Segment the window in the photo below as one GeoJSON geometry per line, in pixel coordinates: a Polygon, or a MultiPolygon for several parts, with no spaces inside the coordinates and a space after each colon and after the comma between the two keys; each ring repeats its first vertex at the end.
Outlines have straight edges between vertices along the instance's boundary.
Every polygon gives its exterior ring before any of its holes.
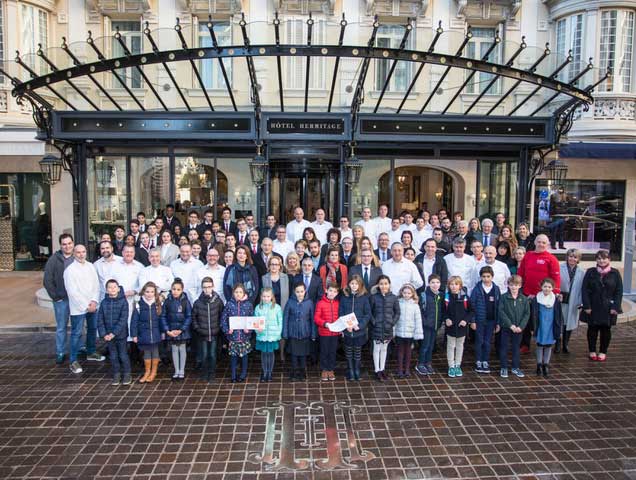
{"type": "Polygon", "coordinates": [[[632,79],[635,13],[631,11],[619,10],[606,10],[601,13],[600,56],[600,69],[602,73],[609,68],[612,74],[600,87],[601,91],[624,93],[630,93],[632,89],[632,79]]]}
{"type": "Polygon", "coordinates": [[[139,211],[144,211],[147,219],[153,219],[160,215],[167,203],[170,203],[170,183],[169,179],[170,173],[169,158],[162,156],[155,156],[151,157],[130,157],[130,183],[131,193],[130,198],[132,215],[139,211]]]}
{"type": "MultiPolygon", "coordinates": [[[[226,84],[220,66],[217,59],[206,59],[200,61],[199,70],[206,89],[226,89],[226,84]]],[[[218,44],[222,46],[232,45],[232,34],[230,22],[216,23],[213,28],[218,44]]],[[[206,22],[199,24],[199,47],[213,47],[212,39],[206,22]]],[[[228,76],[228,80],[231,88],[232,76],[232,60],[228,58],[223,58],[223,63],[228,76]]]]}
{"type": "Polygon", "coordinates": [[[503,212],[511,225],[516,224],[518,162],[512,161],[492,161],[482,160],[479,164],[479,187],[476,200],[477,214],[480,219],[489,218],[494,219],[497,212],[503,212]]]}
{"type": "MultiPolygon", "coordinates": [[[[123,42],[133,55],[142,53],[142,38],[141,25],[139,22],[127,21],[112,22],[112,31],[115,32],[118,28],[122,38],[123,42]]],[[[142,78],[140,72],[135,68],[127,68],[125,69],[118,69],[117,72],[124,80],[129,88],[142,88],[142,78]]],[[[123,49],[118,40],[113,37],[112,42],[112,49],[113,57],[118,57],[126,55],[123,49]]]]}
{"type": "Polygon", "coordinates": [[[620,260],[622,247],[625,189],[625,181],[579,180],[565,180],[562,187],[556,188],[546,179],[537,179],[535,191],[534,233],[558,234],[554,222],[561,219],[565,220],[564,229],[564,242],[566,248],[579,248],[583,253],[594,254],[601,248],[609,250],[612,260],[620,260]]]}
{"type": "Polygon", "coordinates": [[[567,56],[569,50],[572,51],[573,60],[570,64],[568,69],[559,73],[558,78],[561,81],[567,81],[577,75],[582,70],[582,44],[583,16],[581,13],[568,18],[562,19],[557,22],[556,37],[556,53],[558,54],[557,61],[560,64],[567,56]]]}
{"type": "MultiPolygon", "coordinates": [[[[285,61],[285,87],[291,89],[305,89],[306,57],[289,56],[285,61]]],[[[285,40],[287,44],[306,44],[307,40],[307,31],[308,27],[305,20],[290,20],[286,22],[285,40]]],[[[325,89],[325,58],[312,58],[311,65],[309,87],[311,89],[325,89]]],[[[314,24],[312,30],[312,44],[317,45],[326,43],[326,22],[323,20],[314,20],[314,24]]]]}
{"type": "MultiPolygon", "coordinates": [[[[472,37],[467,46],[467,57],[474,59],[482,59],[494,41],[496,30],[495,28],[472,28],[472,37]]],[[[483,72],[477,72],[466,87],[466,92],[471,94],[482,93],[495,75],[483,72]]],[[[501,62],[501,42],[491,53],[488,59],[488,62],[497,63],[501,62]]],[[[496,94],[500,93],[500,82],[498,81],[489,89],[488,94],[496,94]]]]}
{"type": "MultiPolygon", "coordinates": [[[[39,48],[38,44],[41,44],[44,51],[48,45],[48,16],[47,12],[31,5],[25,4],[21,4],[21,18],[22,22],[21,35],[21,54],[26,54],[35,53],[39,48]]],[[[31,67],[35,68],[35,55],[28,55],[24,57],[31,67]]],[[[37,68],[36,69],[40,74],[44,73],[37,68]]]]}
{"type": "Polygon", "coordinates": [[[87,173],[89,224],[89,240],[93,242],[99,239],[102,233],[109,233],[113,236],[115,227],[119,225],[123,226],[128,231],[127,219],[128,197],[127,192],[126,157],[113,157],[99,156],[87,158],[87,173]]]}
{"type": "MultiPolygon", "coordinates": [[[[405,30],[403,25],[382,25],[378,30],[376,41],[377,48],[399,48],[405,30]]],[[[388,85],[385,91],[392,92],[402,92],[406,91],[411,81],[413,71],[411,62],[398,62],[388,85]]],[[[375,90],[381,91],[385,83],[392,64],[393,60],[375,60],[375,90]]],[[[415,30],[413,29],[410,34],[405,49],[412,49],[414,44],[414,34],[415,30]]]]}

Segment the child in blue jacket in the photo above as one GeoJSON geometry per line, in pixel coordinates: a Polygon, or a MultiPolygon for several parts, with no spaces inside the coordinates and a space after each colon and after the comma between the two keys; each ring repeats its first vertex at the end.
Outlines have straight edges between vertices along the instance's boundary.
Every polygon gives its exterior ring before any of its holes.
{"type": "Polygon", "coordinates": [[[107,342],[111,364],[112,374],[112,380],[111,385],[116,386],[120,384],[120,374],[123,374],[122,385],[130,385],[132,381],[131,376],[131,366],[127,350],[128,324],[128,304],[123,291],[116,280],[112,279],[107,281],[106,286],[106,291],[107,295],[101,303],[98,311],[97,320],[99,335],[107,342]]]}
{"type": "Polygon", "coordinates": [[[173,380],[183,380],[185,376],[185,367],[187,355],[186,346],[187,341],[191,338],[190,326],[192,321],[190,303],[184,291],[184,285],[182,281],[178,279],[172,283],[171,289],[171,293],[166,299],[162,308],[161,321],[162,329],[165,333],[171,347],[174,369],[173,380]]]}
{"type": "Polygon", "coordinates": [[[221,317],[221,329],[227,337],[229,343],[228,352],[230,356],[231,366],[231,378],[232,383],[241,383],[245,381],[247,376],[248,362],[248,356],[252,348],[251,341],[251,331],[246,329],[244,330],[235,330],[230,328],[229,318],[233,316],[254,316],[254,310],[252,304],[249,300],[245,287],[239,283],[234,286],[232,292],[232,298],[227,301],[221,317]],[[241,360],[241,372],[239,376],[237,371],[239,357],[241,360]]]}
{"type": "Polygon", "coordinates": [[[290,373],[290,380],[305,380],[306,358],[311,352],[312,342],[315,342],[317,335],[317,327],[314,321],[314,303],[307,297],[304,283],[297,283],[294,287],[294,295],[291,296],[285,306],[283,317],[283,326],[282,337],[287,340],[289,348],[291,354],[292,366],[290,373]]]}
{"type": "Polygon", "coordinates": [[[361,354],[362,348],[366,343],[368,339],[367,331],[371,316],[371,309],[369,301],[369,296],[366,290],[362,277],[359,275],[353,275],[348,280],[348,285],[343,291],[340,300],[338,313],[339,317],[349,314],[354,313],[358,322],[358,326],[354,328],[347,328],[342,333],[344,340],[344,347],[348,365],[347,379],[360,381],[361,354]]]}
{"type": "Polygon", "coordinates": [[[139,348],[143,353],[145,368],[145,374],[139,379],[139,383],[152,383],[156,377],[160,360],[159,347],[161,343],[165,338],[161,328],[161,318],[162,307],[160,291],[153,282],[147,282],[140,290],[141,299],[135,304],[131,320],[131,324],[130,335],[139,348]]]}
{"type": "Polygon", "coordinates": [[[476,373],[490,374],[489,360],[493,335],[500,330],[498,319],[498,310],[501,294],[497,285],[493,283],[494,272],[491,266],[486,265],[480,268],[479,274],[481,279],[473,289],[471,294],[470,301],[473,309],[474,315],[471,327],[475,332],[476,373]]]}

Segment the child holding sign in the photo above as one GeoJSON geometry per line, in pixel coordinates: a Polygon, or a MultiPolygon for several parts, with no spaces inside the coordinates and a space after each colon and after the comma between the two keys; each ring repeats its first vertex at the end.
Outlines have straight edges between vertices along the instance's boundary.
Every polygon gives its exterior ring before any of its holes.
{"type": "Polygon", "coordinates": [[[255,317],[265,317],[265,324],[256,330],[256,349],[261,352],[262,372],[260,382],[268,382],[272,380],[272,373],[274,365],[275,353],[278,348],[282,330],[283,322],[282,308],[276,304],[274,293],[272,288],[267,287],[262,289],[260,297],[261,301],[254,311],[255,317]]]}
{"type": "Polygon", "coordinates": [[[248,355],[252,348],[250,341],[250,337],[251,331],[247,329],[239,330],[233,330],[230,326],[230,317],[241,316],[253,316],[254,310],[243,285],[239,283],[234,286],[232,292],[232,297],[226,304],[221,317],[221,329],[227,337],[229,344],[228,352],[231,360],[231,383],[244,382],[247,376],[248,360],[248,355]],[[241,374],[237,376],[238,359],[241,358],[241,374]]]}

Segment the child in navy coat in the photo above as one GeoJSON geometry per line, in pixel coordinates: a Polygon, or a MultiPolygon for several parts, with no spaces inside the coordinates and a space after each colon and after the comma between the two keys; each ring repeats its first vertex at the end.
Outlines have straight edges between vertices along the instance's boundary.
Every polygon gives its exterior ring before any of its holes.
{"type": "Polygon", "coordinates": [[[127,351],[128,323],[128,304],[123,291],[116,280],[112,279],[107,281],[106,286],[106,291],[107,295],[101,303],[98,311],[97,320],[99,335],[107,342],[111,364],[112,374],[113,379],[111,385],[115,386],[120,384],[120,374],[123,374],[122,385],[131,385],[131,366],[127,351]]]}
{"type": "Polygon", "coordinates": [[[165,301],[162,308],[161,320],[162,330],[164,331],[171,346],[174,369],[173,380],[183,380],[185,376],[185,367],[187,355],[186,348],[186,343],[191,337],[190,327],[192,318],[190,303],[184,291],[184,286],[182,281],[178,279],[172,282],[171,293],[165,301]]]}
{"type": "Polygon", "coordinates": [[[142,287],[140,292],[141,296],[140,300],[136,302],[131,321],[130,335],[139,348],[143,353],[145,368],[145,374],[139,379],[139,383],[152,383],[156,377],[160,359],[159,346],[165,337],[161,329],[161,318],[162,309],[161,298],[159,290],[153,282],[148,282],[142,287]]]}

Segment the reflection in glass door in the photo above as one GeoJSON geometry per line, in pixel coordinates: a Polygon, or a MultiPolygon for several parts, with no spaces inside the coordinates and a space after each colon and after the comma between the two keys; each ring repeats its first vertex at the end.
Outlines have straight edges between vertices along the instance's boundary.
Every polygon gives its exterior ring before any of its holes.
{"type": "Polygon", "coordinates": [[[324,208],[328,220],[333,221],[336,210],[336,193],[337,177],[335,172],[328,171],[320,173],[299,173],[273,172],[271,178],[271,210],[281,223],[293,220],[293,211],[295,207],[301,206],[305,212],[305,219],[314,220],[316,209],[324,208]]]}
{"type": "Polygon", "coordinates": [[[303,197],[302,193],[303,187],[303,178],[296,176],[282,175],[282,187],[281,212],[279,218],[283,218],[286,223],[293,219],[293,210],[298,206],[303,206],[303,197]]]}

